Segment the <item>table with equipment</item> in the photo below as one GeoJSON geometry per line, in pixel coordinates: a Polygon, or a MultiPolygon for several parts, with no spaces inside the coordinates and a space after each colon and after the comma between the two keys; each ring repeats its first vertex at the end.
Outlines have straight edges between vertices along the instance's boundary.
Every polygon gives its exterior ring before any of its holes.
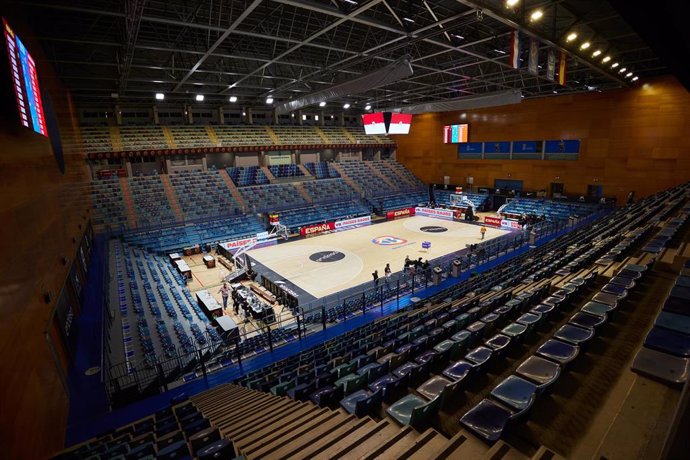
{"type": "Polygon", "coordinates": [[[208,290],[201,290],[196,293],[199,306],[202,308],[209,318],[214,318],[222,317],[224,313],[222,307],[210,293],[208,290]]]}

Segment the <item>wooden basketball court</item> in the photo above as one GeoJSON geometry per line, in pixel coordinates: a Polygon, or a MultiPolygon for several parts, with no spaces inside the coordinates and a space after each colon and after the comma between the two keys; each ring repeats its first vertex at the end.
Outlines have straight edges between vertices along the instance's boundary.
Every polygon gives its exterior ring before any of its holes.
{"type": "MultiPolygon", "coordinates": [[[[431,260],[465,248],[467,244],[481,242],[480,225],[443,220],[427,217],[412,217],[324,235],[264,248],[248,251],[250,257],[315,297],[320,298],[372,280],[372,273],[377,270],[380,277],[384,276],[385,265],[389,262],[392,272],[402,270],[406,256],[415,259],[431,260]],[[421,248],[424,241],[432,243],[429,251],[421,248]]],[[[485,241],[506,234],[506,230],[487,227],[485,241]]]]}

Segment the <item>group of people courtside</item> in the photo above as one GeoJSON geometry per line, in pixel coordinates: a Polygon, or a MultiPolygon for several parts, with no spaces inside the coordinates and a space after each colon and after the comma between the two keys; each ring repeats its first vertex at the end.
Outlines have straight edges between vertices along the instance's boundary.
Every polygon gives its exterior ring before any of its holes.
{"type": "MultiPolygon", "coordinates": [[[[408,254],[405,259],[404,264],[403,272],[413,276],[420,271],[427,274],[430,267],[430,264],[428,260],[423,261],[421,256],[416,260],[411,260],[408,254]]],[[[392,274],[390,264],[387,263],[384,269],[384,273],[386,284],[392,274]]],[[[378,286],[380,277],[377,269],[372,274],[373,281],[375,286],[378,286]]],[[[480,229],[480,239],[483,240],[487,231],[486,225],[482,225],[480,229]]]]}

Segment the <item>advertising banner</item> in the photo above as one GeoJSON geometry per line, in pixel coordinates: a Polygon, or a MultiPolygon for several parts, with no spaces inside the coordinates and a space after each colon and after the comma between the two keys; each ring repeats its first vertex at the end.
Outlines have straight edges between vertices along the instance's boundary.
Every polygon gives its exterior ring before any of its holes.
{"type": "Polygon", "coordinates": [[[364,216],[343,220],[335,222],[335,228],[338,229],[362,224],[371,223],[371,215],[366,215],[368,216],[364,216]]]}
{"type": "Polygon", "coordinates": [[[513,220],[502,219],[501,222],[501,227],[509,228],[514,229],[519,229],[521,228],[518,222],[513,220]]]}
{"type": "Polygon", "coordinates": [[[415,207],[415,214],[418,215],[436,218],[447,220],[453,220],[453,211],[446,209],[435,209],[423,207],[415,207]]]}
{"type": "Polygon", "coordinates": [[[415,208],[411,207],[410,208],[406,208],[390,211],[388,211],[386,215],[388,221],[389,220],[405,217],[414,216],[415,214],[415,208]]]}
{"type": "Polygon", "coordinates": [[[251,238],[246,238],[229,242],[221,243],[220,246],[229,251],[231,250],[238,249],[247,245],[255,243],[257,240],[256,236],[251,238]]]}
{"type": "Polygon", "coordinates": [[[489,216],[485,216],[484,219],[484,223],[487,225],[495,227],[501,227],[502,221],[502,219],[495,217],[489,216]]]}
{"type": "Polygon", "coordinates": [[[336,228],[334,222],[329,222],[321,224],[317,224],[306,226],[300,228],[300,233],[302,237],[312,236],[320,234],[325,232],[334,230],[336,228]]]}

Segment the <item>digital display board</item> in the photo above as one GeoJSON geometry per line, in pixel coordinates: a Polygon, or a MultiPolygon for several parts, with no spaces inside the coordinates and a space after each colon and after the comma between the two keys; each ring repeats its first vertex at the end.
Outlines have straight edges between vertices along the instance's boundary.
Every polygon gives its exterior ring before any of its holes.
{"type": "Polygon", "coordinates": [[[384,117],[382,112],[377,112],[379,113],[365,114],[362,115],[362,119],[365,131],[365,134],[369,135],[382,134],[386,134],[386,130],[384,121],[384,117]]]}
{"type": "Polygon", "coordinates": [[[388,130],[388,134],[408,134],[410,129],[412,117],[412,114],[392,113],[391,118],[390,125],[388,130]]]}
{"type": "Polygon", "coordinates": [[[469,132],[468,124],[460,124],[458,125],[448,125],[443,127],[443,142],[447,144],[450,143],[464,143],[468,141],[468,130],[469,132]]]}
{"type": "Polygon", "coordinates": [[[3,26],[10,71],[14,89],[20,121],[22,125],[44,136],[48,136],[41,94],[34,60],[20,39],[16,35],[5,19],[3,18],[3,26]]]}

